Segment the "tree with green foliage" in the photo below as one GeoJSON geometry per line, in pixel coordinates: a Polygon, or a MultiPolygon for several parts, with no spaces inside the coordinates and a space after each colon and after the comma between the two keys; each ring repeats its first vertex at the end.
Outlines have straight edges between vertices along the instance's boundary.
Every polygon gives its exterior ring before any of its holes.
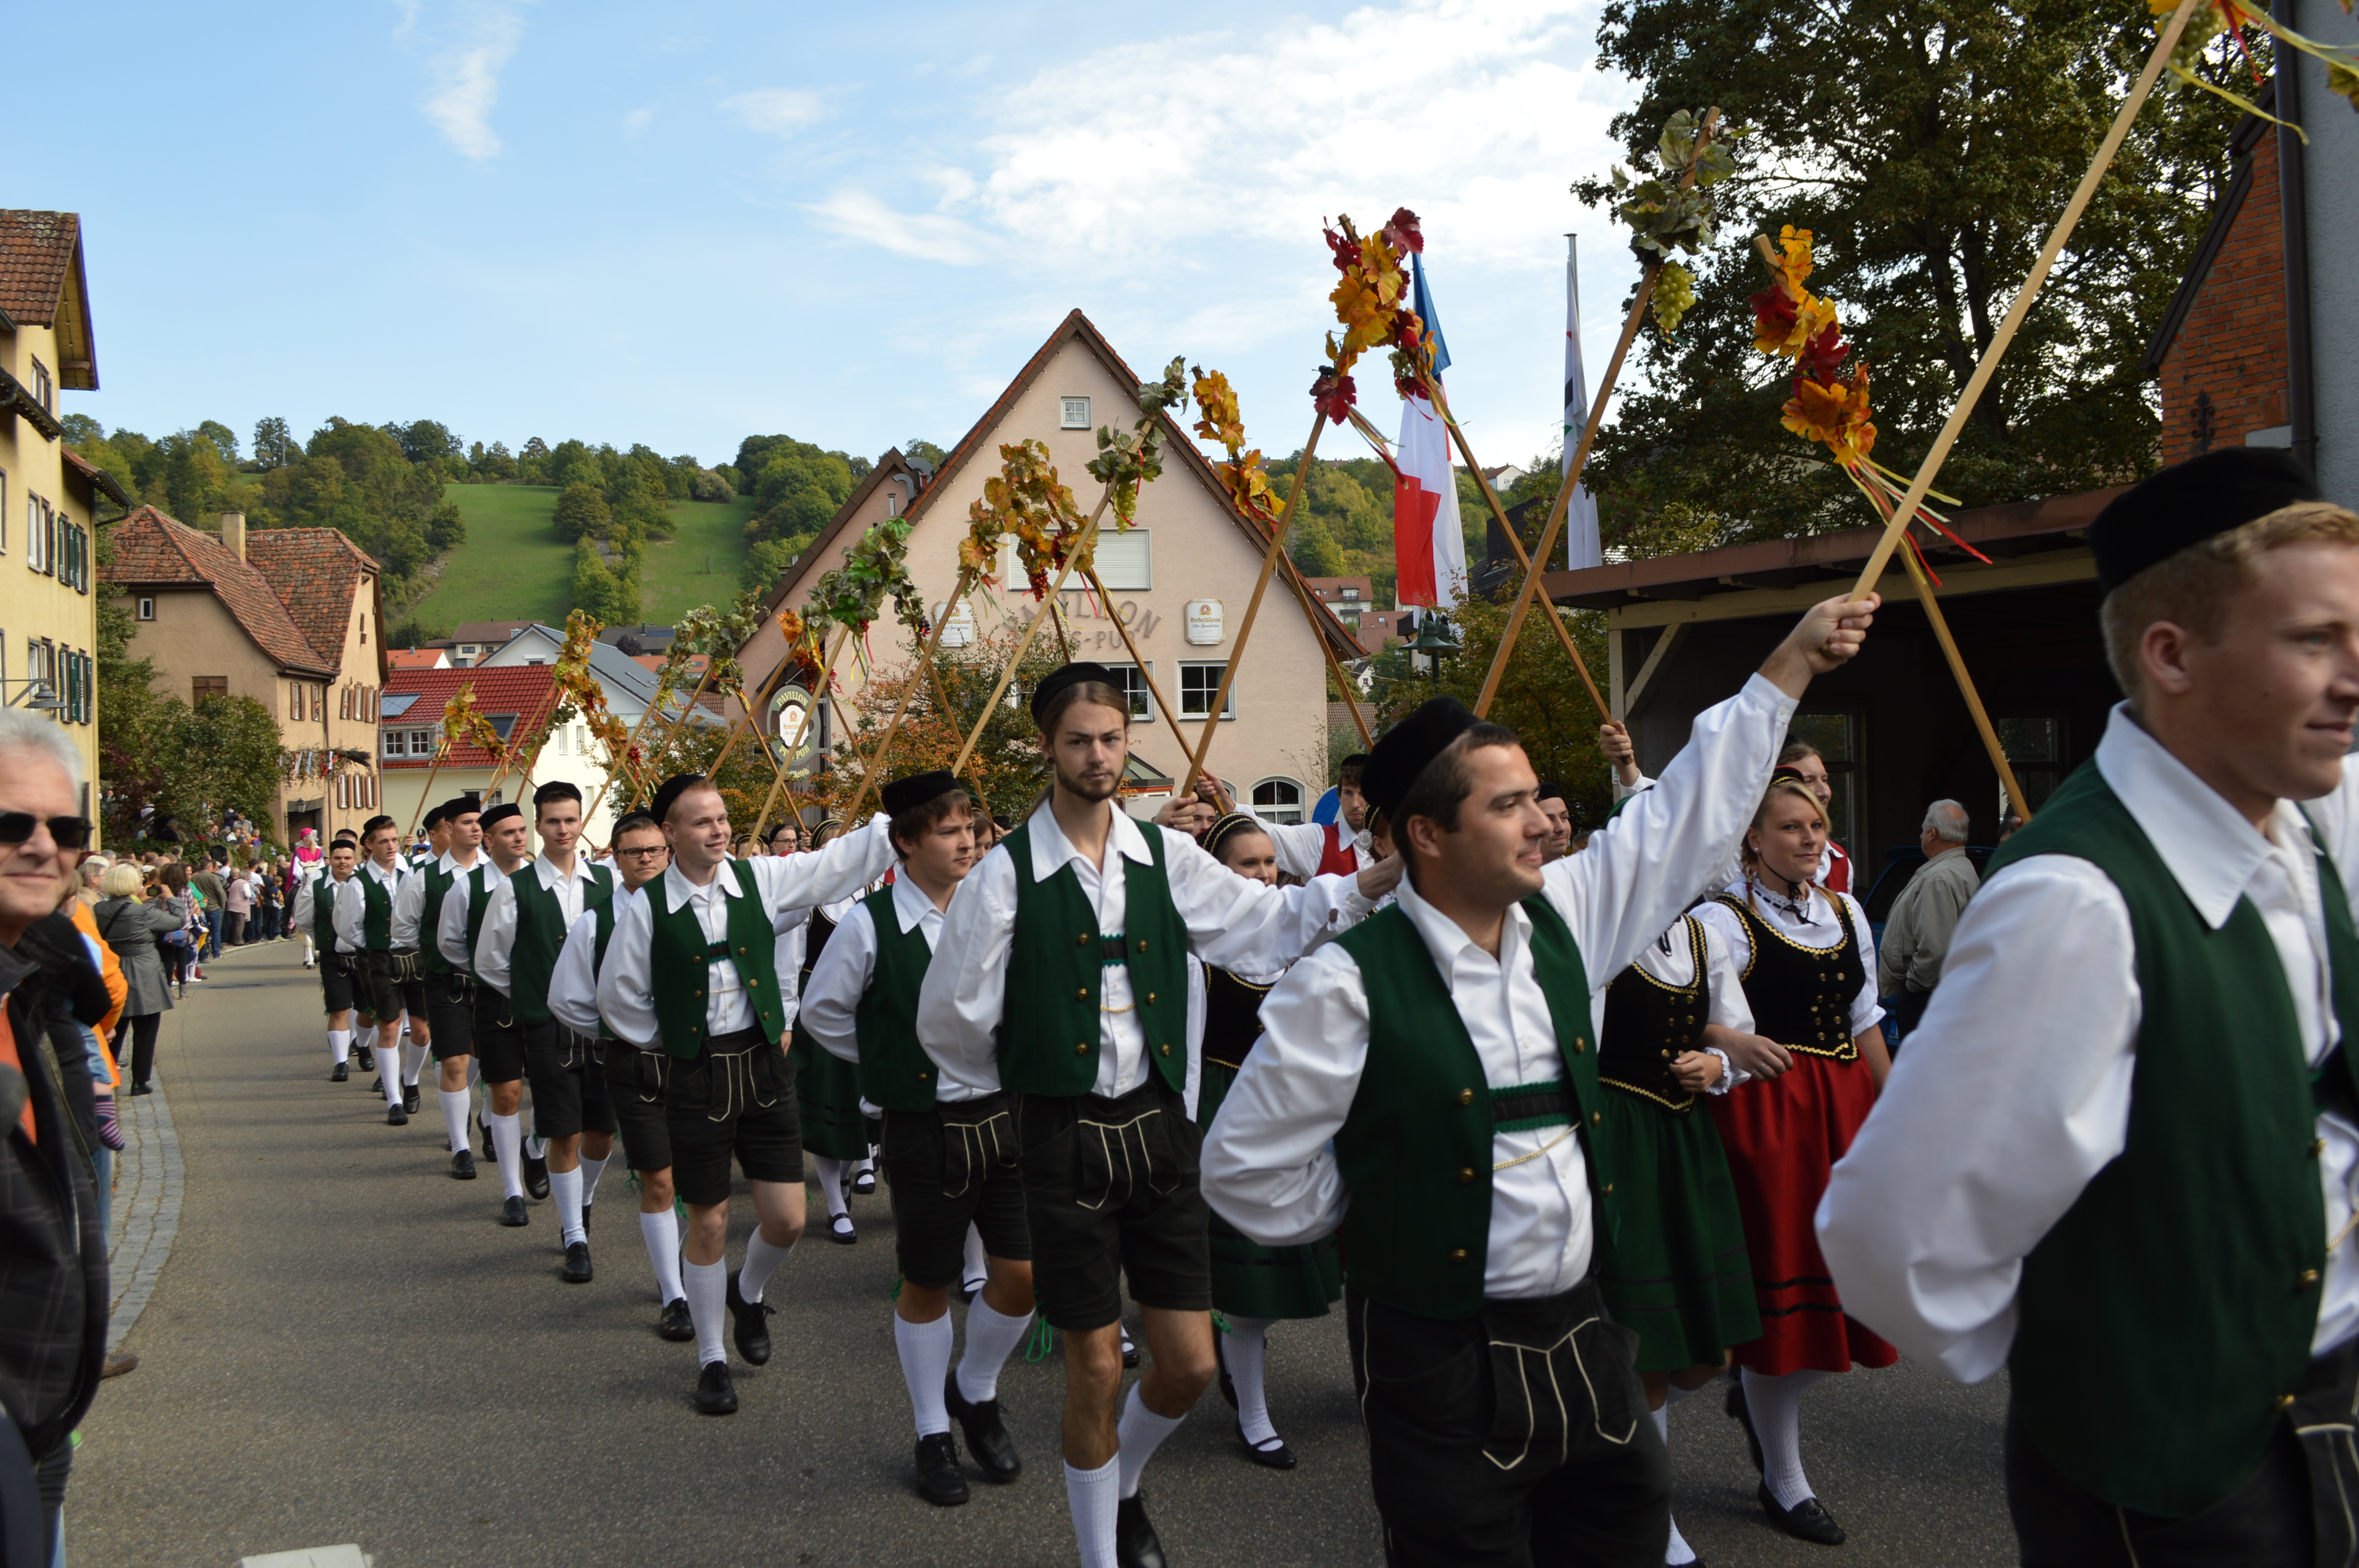
{"type": "MultiPolygon", "coordinates": [[[[1877,461],[1906,475],[1917,466],[1979,359],[2154,40],[2145,6],[2089,6],[2075,0],[1837,0],[1805,7],[1762,0],[1613,0],[1602,18],[1603,63],[1639,83],[1640,100],[1612,124],[1636,161],[1647,155],[1670,113],[1712,103],[1746,134],[1734,145],[1740,177],[1718,188],[1724,245],[1695,265],[1697,303],[1672,338],[1642,332],[1615,420],[1603,431],[1584,481],[1598,497],[1607,544],[1703,534],[1722,543],[1864,525],[1874,516],[1843,475],[1780,426],[1788,368],[1754,350],[1750,297],[1767,277],[1745,235],[1789,224],[1814,232],[1819,267],[1809,287],[1840,304],[1845,334],[1872,370],[1877,461]]],[[[2157,405],[2139,377],[2142,357],[2227,173],[2226,139],[2236,112],[2206,93],[2160,93],[2139,118],[1941,472],[1938,487],[1971,506],[2104,486],[2144,475],[2156,462],[2157,405]]],[[[2205,70],[2225,75],[2229,43],[2214,44],[2205,70]]],[[[1593,205],[1611,193],[1594,178],[1575,188],[1593,205]]],[[[2252,38],[2266,70],[2267,39],[2252,38]]]]}
{"type": "Polygon", "coordinates": [[[266,470],[282,466],[301,455],[301,448],[293,437],[287,421],[283,417],[267,416],[256,421],[253,437],[254,464],[266,470]]]}
{"type": "Polygon", "coordinates": [[[904,458],[914,462],[920,462],[938,470],[949,454],[941,446],[929,440],[913,438],[902,444],[900,449],[904,458]]]}
{"type": "Polygon", "coordinates": [[[637,624],[643,620],[639,584],[634,572],[616,573],[604,561],[594,540],[584,536],[576,545],[575,568],[570,590],[570,608],[584,611],[609,625],[637,624]]]}
{"type": "Polygon", "coordinates": [[[856,483],[849,460],[842,453],[826,451],[806,443],[789,441],[769,450],[754,492],[755,510],[746,528],[749,542],[814,534],[825,526],[851,494],[856,483]]]}
{"type": "Polygon", "coordinates": [[[761,540],[750,546],[739,570],[738,584],[741,590],[756,589],[766,593],[783,579],[803,549],[808,547],[813,535],[806,535],[785,540],[761,540]]]}
{"type": "Polygon", "coordinates": [[[569,542],[603,536],[611,522],[611,514],[604,500],[598,489],[586,482],[577,482],[565,488],[559,497],[553,514],[553,524],[559,539],[569,542]]]}

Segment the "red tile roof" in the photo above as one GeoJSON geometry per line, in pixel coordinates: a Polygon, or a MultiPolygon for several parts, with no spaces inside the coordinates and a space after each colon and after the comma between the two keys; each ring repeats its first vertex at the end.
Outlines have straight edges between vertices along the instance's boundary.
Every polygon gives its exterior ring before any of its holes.
{"type": "Polygon", "coordinates": [[[267,579],[310,643],[332,669],[342,663],[347,629],[352,623],[354,596],[377,570],[375,562],[336,529],[309,527],[257,530],[248,533],[246,557],[267,579]]]}
{"type": "Polygon", "coordinates": [[[283,668],[333,679],[339,672],[341,658],[324,657],[315,649],[265,573],[223,545],[217,536],[189,527],[151,506],[141,506],[112,527],[115,558],[103,579],[120,588],[203,584],[211,587],[259,648],[283,668]]]}
{"type": "MultiPolygon", "coordinates": [[[[381,695],[380,704],[400,694],[418,693],[418,700],[397,717],[380,719],[380,723],[394,727],[439,727],[446,707],[463,687],[473,686],[476,708],[488,717],[516,714],[516,723],[510,734],[527,733],[546,721],[559,697],[552,665],[526,665],[433,670],[396,670],[381,695]]],[[[497,758],[472,742],[461,742],[440,761],[442,770],[497,767],[497,758]]],[[[379,764],[386,769],[425,769],[434,765],[432,759],[383,758],[379,764]]]]}
{"type": "Polygon", "coordinates": [[[78,213],[0,208],[0,310],[15,322],[51,328],[58,337],[58,383],[62,388],[94,391],[97,382],[90,335],[78,213]]]}
{"type": "Polygon", "coordinates": [[[437,646],[415,650],[388,649],[386,655],[388,665],[392,670],[422,670],[450,667],[447,653],[437,646]]]}

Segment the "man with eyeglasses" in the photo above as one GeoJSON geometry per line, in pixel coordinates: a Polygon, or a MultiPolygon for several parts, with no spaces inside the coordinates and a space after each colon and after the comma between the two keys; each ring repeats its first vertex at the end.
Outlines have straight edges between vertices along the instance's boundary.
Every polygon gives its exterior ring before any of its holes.
{"type": "MultiPolygon", "coordinates": [[[[594,1041],[592,1054],[604,1083],[626,1158],[639,1183],[639,1216],[642,1238],[659,1289],[658,1336],[677,1343],[695,1337],[683,1287],[661,1057],[617,1047],[597,1010],[596,982],[613,932],[614,921],[669,864],[669,849],[662,829],[648,814],[636,810],[620,818],[611,838],[612,859],[623,884],[609,907],[584,913],[570,929],[551,978],[549,1007],[560,1024],[594,1041]]],[[[584,1232],[590,1207],[585,1200],[584,1232]]]]}
{"type": "Polygon", "coordinates": [[[791,818],[777,825],[770,830],[766,846],[769,855],[782,858],[799,853],[801,849],[801,831],[799,824],[791,818]]]}

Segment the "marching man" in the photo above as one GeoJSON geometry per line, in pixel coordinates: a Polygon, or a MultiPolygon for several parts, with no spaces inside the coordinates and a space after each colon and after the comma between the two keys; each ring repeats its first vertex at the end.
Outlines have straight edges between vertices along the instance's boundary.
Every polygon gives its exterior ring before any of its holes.
{"type": "Polygon", "coordinates": [[[476,1173],[467,1127],[472,1029],[472,1003],[469,975],[452,966],[436,939],[442,906],[455,883],[473,871],[482,838],[479,808],[464,795],[443,804],[428,820],[439,821],[446,847],[438,858],[406,876],[395,901],[392,937],[396,950],[418,949],[423,972],[429,1046],[438,1065],[438,1095],[452,1152],[451,1171],[455,1179],[473,1180],[476,1173]]]}
{"type": "Polygon", "coordinates": [[[340,950],[350,956],[362,1008],[374,1017],[376,1035],[375,1050],[387,1102],[386,1123],[395,1127],[407,1124],[398,1044],[404,1003],[395,975],[391,939],[393,904],[402,874],[398,863],[398,833],[393,817],[379,815],[363,823],[362,843],[366,858],[354,877],[338,885],[333,920],[340,950]]]}
{"type": "Polygon", "coordinates": [[[495,894],[506,879],[530,864],[528,828],[519,806],[508,801],[481,812],[478,827],[489,854],[454,880],[440,908],[435,945],[455,975],[465,975],[470,1006],[469,1044],[484,1087],[484,1110],[487,1150],[499,1167],[504,1187],[501,1224],[520,1227],[529,1223],[526,1195],[529,1173],[521,1153],[520,1112],[525,1061],[524,1032],[512,1014],[506,996],[482,984],[474,973],[476,945],[495,894]]]}

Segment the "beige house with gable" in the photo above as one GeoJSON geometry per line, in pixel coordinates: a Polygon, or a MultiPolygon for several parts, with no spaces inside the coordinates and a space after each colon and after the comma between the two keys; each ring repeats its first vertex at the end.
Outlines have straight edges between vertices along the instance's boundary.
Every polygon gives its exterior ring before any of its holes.
{"type": "MultiPolygon", "coordinates": [[[[1236,510],[1184,426],[1166,416],[1164,475],[1142,490],[1135,529],[1118,534],[1106,523],[1095,553],[1109,602],[1081,587],[1061,595],[1076,657],[1108,664],[1125,678],[1132,692],[1134,776],[1144,768],[1178,779],[1188,763],[1111,619],[1121,618],[1190,747],[1197,743],[1260,568],[1267,535],[1236,510]]],[[[1070,314],[934,473],[889,452],[769,595],[769,610],[802,606],[816,578],[842,564],[845,549],[875,524],[903,514],[912,522],[908,568],[937,615],[958,581],[958,545],[967,532],[969,509],[1000,470],[999,446],[1031,438],[1046,445],[1061,480],[1088,509],[1102,488],[1088,473],[1100,426],[1129,427],[1137,417],[1138,378],[1078,308],[1070,314]]],[[[1274,820],[1304,820],[1329,782],[1326,661],[1317,639],[1323,634],[1341,660],[1364,656],[1353,635],[1321,605],[1317,631],[1281,578],[1273,579],[1206,764],[1274,820]]],[[[1023,589],[1011,546],[1002,546],[998,587],[975,592],[945,633],[946,644],[1027,621],[1039,608],[1023,589]]],[[[740,651],[749,684],[758,688],[783,656],[782,636],[771,620],[740,651]]],[[[1132,800],[1134,812],[1150,814],[1161,796],[1152,790],[1132,800]]],[[[881,626],[874,635],[880,663],[897,664],[881,626]]],[[[858,690],[859,670],[837,670],[845,694],[858,690]]]]}

